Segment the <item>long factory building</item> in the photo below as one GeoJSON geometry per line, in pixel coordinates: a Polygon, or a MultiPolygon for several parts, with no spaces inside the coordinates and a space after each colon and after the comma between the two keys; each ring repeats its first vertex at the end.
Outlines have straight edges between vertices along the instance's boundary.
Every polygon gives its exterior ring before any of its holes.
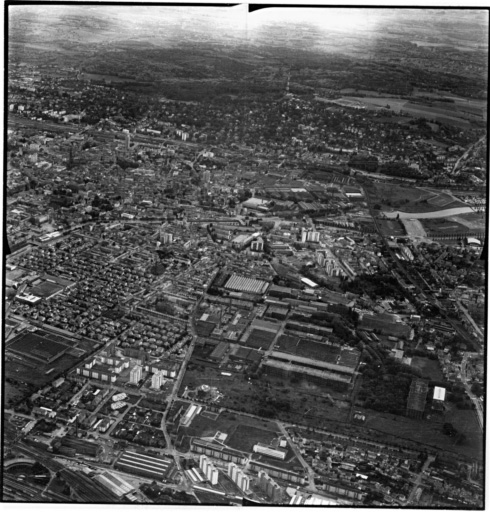
{"type": "Polygon", "coordinates": [[[242,277],[234,273],[228,280],[225,285],[225,288],[242,292],[245,292],[257,294],[261,294],[265,293],[270,284],[265,281],[251,278],[242,277]]]}
{"type": "Polygon", "coordinates": [[[167,481],[171,479],[175,471],[174,462],[170,459],[156,455],[151,455],[126,451],[120,456],[115,465],[115,468],[119,470],[162,481],[167,481]]]}

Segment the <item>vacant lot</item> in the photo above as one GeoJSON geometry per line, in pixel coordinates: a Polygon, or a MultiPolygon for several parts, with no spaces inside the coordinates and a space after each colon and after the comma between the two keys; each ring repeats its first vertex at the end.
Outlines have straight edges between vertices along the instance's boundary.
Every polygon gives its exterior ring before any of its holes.
{"type": "Polygon", "coordinates": [[[242,373],[235,373],[231,376],[223,376],[220,369],[201,367],[199,369],[187,370],[179,392],[180,396],[187,386],[192,389],[203,384],[207,384],[216,388],[224,395],[219,400],[216,405],[240,411],[297,423],[307,423],[320,428],[325,420],[346,421],[349,414],[349,408],[345,406],[350,393],[344,394],[332,391],[328,386],[319,386],[304,382],[293,382],[287,379],[263,375],[258,379],[249,381],[242,373]],[[329,395],[336,400],[333,405],[329,395]]]}
{"type": "Polygon", "coordinates": [[[478,421],[473,411],[467,410],[462,411],[456,410],[437,416],[433,415],[429,420],[418,420],[402,416],[397,416],[390,414],[377,412],[369,410],[362,410],[366,417],[366,421],[363,427],[376,430],[376,431],[419,443],[423,446],[431,447],[449,451],[475,458],[482,459],[483,454],[482,443],[482,434],[479,428],[478,421]],[[447,436],[442,433],[442,427],[445,422],[452,423],[454,427],[465,435],[466,439],[458,444],[456,438],[447,436]]]}
{"type": "Polygon", "coordinates": [[[16,403],[28,397],[31,393],[31,392],[26,384],[20,383],[17,385],[9,382],[5,382],[5,386],[4,390],[5,396],[5,406],[8,407],[12,404],[16,403]]]}
{"type": "MultiPolygon", "coordinates": [[[[264,420],[242,415],[229,411],[223,411],[218,415],[211,417],[205,414],[205,409],[203,409],[200,414],[196,415],[188,427],[180,427],[177,422],[173,428],[176,432],[178,428],[177,438],[182,441],[179,444],[179,450],[186,451],[190,447],[189,443],[191,437],[214,437],[217,432],[228,434],[224,443],[232,448],[251,452],[255,442],[270,442],[273,438],[278,436],[278,428],[275,422],[263,419],[264,420]],[[240,432],[236,435],[237,430],[240,432]]],[[[183,404],[183,414],[187,409],[189,404],[183,404]]],[[[173,408],[169,416],[177,411],[173,408]]]]}
{"type": "Polygon", "coordinates": [[[395,237],[400,236],[405,236],[406,233],[405,230],[399,221],[395,219],[391,220],[386,219],[382,219],[377,221],[380,228],[381,234],[384,236],[391,236],[395,237]]]}
{"type": "Polygon", "coordinates": [[[412,359],[412,366],[418,369],[422,372],[422,377],[425,378],[436,381],[444,381],[444,376],[440,368],[439,362],[436,360],[432,360],[427,358],[414,356],[412,359]]]}
{"type": "Polygon", "coordinates": [[[379,204],[384,211],[388,211],[397,210],[408,213],[423,213],[432,212],[464,206],[462,202],[454,199],[451,195],[441,192],[413,187],[404,187],[390,184],[380,183],[376,183],[374,188],[370,190],[370,194],[373,204],[379,204]]]}

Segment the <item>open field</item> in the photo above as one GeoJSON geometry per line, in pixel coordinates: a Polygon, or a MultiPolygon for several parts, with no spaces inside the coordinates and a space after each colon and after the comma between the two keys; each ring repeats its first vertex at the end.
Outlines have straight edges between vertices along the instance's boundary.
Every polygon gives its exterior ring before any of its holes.
{"type": "Polygon", "coordinates": [[[272,440],[278,437],[278,433],[260,428],[253,427],[248,425],[239,424],[232,435],[227,440],[226,444],[233,448],[241,451],[252,452],[253,450],[253,446],[258,443],[270,444],[272,440]]]}
{"type": "Polygon", "coordinates": [[[418,369],[422,372],[422,377],[435,381],[444,381],[444,376],[440,368],[438,360],[434,360],[422,357],[414,356],[412,359],[412,366],[418,369]]]}
{"type": "Polygon", "coordinates": [[[392,220],[388,219],[381,219],[377,221],[381,232],[383,236],[405,236],[405,231],[402,226],[397,220],[393,219],[392,220]]]}

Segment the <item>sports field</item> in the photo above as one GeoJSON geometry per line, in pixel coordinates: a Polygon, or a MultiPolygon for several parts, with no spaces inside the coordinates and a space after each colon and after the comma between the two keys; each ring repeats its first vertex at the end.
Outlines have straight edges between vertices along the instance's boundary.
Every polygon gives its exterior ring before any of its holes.
{"type": "Polygon", "coordinates": [[[45,281],[29,290],[32,294],[38,297],[44,298],[48,298],[60,291],[63,290],[63,287],[55,283],[45,281]]]}
{"type": "Polygon", "coordinates": [[[379,204],[387,217],[391,217],[396,216],[399,211],[401,216],[408,217],[405,214],[413,213],[415,219],[420,214],[431,212],[437,212],[441,210],[457,208],[466,206],[465,204],[446,193],[430,189],[396,185],[384,183],[376,183],[373,188],[369,191],[370,197],[373,204],[379,204]]]}
{"type": "Polygon", "coordinates": [[[20,335],[11,342],[8,346],[8,350],[21,354],[27,357],[41,361],[43,363],[49,363],[62,355],[69,347],[54,340],[31,332],[27,332],[20,335]]]}

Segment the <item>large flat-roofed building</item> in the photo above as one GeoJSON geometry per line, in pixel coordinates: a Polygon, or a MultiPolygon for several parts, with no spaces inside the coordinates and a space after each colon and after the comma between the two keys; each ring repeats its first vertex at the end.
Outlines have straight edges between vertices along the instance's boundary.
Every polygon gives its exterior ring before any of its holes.
{"type": "Polygon", "coordinates": [[[193,438],[191,442],[191,451],[202,454],[229,462],[234,462],[240,464],[245,464],[245,455],[241,452],[227,447],[220,444],[214,443],[197,438],[193,438]]]}
{"type": "Polygon", "coordinates": [[[174,463],[171,459],[161,456],[144,454],[125,451],[119,458],[115,464],[115,468],[125,472],[131,473],[161,481],[166,481],[170,479],[174,470],[174,463]]]}
{"type": "Polygon", "coordinates": [[[186,412],[182,417],[179,423],[183,426],[189,426],[195,416],[199,414],[202,409],[202,406],[198,406],[198,405],[194,404],[190,405],[186,412]]]}
{"type": "Polygon", "coordinates": [[[407,403],[407,416],[418,419],[422,418],[425,410],[426,399],[428,392],[428,382],[422,379],[414,379],[411,384],[408,398],[407,403]]]}
{"type": "Polygon", "coordinates": [[[332,362],[322,361],[307,357],[305,357],[278,351],[272,351],[269,359],[286,362],[290,362],[297,365],[325,370],[347,375],[353,375],[356,369],[355,366],[350,366],[339,364],[336,362],[332,362]]]}
{"type": "Polygon", "coordinates": [[[98,367],[87,368],[81,367],[77,367],[76,373],[85,377],[113,383],[117,380],[117,375],[112,367],[108,366],[106,368],[98,367]]]}
{"type": "Polygon", "coordinates": [[[356,370],[358,360],[358,356],[351,362],[346,359],[344,364],[339,364],[344,362],[341,357],[334,362],[328,362],[278,351],[272,351],[268,359],[261,364],[265,372],[285,377],[292,373],[305,380],[319,384],[327,384],[339,390],[346,390],[353,380],[356,370]]]}
{"type": "Polygon", "coordinates": [[[269,446],[262,443],[258,443],[254,445],[253,450],[254,452],[262,454],[282,460],[286,458],[287,451],[269,446]]]}
{"type": "Polygon", "coordinates": [[[265,372],[272,375],[278,375],[283,377],[287,377],[292,373],[297,375],[307,381],[319,384],[327,384],[338,390],[346,390],[352,382],[352,376],[340,374],[325,370],[310,368],[284,361],[270,360],[263,362],[263,367],[265,372]]]}
{"type": "Polygon", "coordinates": [[[233,274],[228,280],[224,287],[227,289],[234,290],[244,292],[257,294],[261,294],[265,293],[270,284],[264,281],[257,279],[243,277],[236,274],[233,274]]]}
{"type": "Polygon", "coordinates": [[[446,391],[446,389],[435,385],[433,395],[433,400],[441,401],[442,403],[445,399],[446,391]]]}
{"type": "Polygon", "coordinates": [[[241,249],[245,247],[249,244],[254,240],[255,236],[254,234],[241,234],[237,236],[232,240],[232,246],[236,248],[237,249],[241,249]]]}
{"type": "Polygon", "coordinates": [[[150,363],[146,363],[145,370],[152,373],[156,373],[160,371],[164,377],[176,378],[179,367],[179,363],[175,361],[166,360],[168,361],[161,361],[150,363]]]}
{"type": "Polygon", "coordinates": [[[214,361],[221,361],[224,357],[225,355],[228,351],[230,347],[229,343],[224,342],[220,342],[213,351],[210,355],[209,358],[214,361]]]}

